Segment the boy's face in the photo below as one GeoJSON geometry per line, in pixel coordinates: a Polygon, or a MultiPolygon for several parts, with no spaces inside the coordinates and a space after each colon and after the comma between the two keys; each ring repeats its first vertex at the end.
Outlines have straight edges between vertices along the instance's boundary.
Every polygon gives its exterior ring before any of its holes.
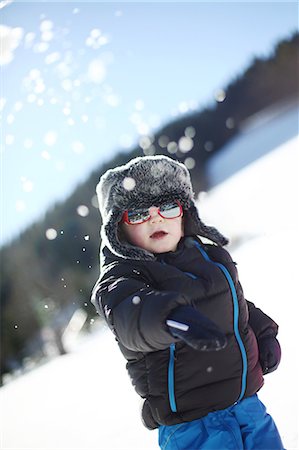
{"type": "Polygon", "coordinates": [[[165,218],[158,214],[159,208],[154,206],[150,208],[149,207],[150,219],[142,223],[133,225],[126,223],[121,223],[121,228],[127,241],[133,245],[144,249],[152,253],[161,253],[175,251],[180,240],[183,235],[183,220],[181,215],[178,217],[170,219],[165,218]]]}

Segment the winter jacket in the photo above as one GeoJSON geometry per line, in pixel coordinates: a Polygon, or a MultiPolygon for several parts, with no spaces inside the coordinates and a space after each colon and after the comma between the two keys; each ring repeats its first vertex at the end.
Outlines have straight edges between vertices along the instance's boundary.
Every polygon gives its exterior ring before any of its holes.
{"type": "Polygon", "coordinates": [[[119,258],[106,247],[103,250],[103,271],[93,291],[93,301],[98,311],[107,321],[127,362],[127,369],[137,393],[145,400],[142,413],[144,424],[151,429],[164,425],[172,425],[200,418],[213,411],[224,409],[245,397],[255,394],[263,386],[263,376],[258,353],[258,339],[268,336],[277,336],[278,325],[252,303],[245,300],[239,280],[235,262],[224,248],[213,244],[203,244],[198,237],[188,237],[182,239],[176,252],[155,255],[155,260],[147,261],[119,258]],[[171,312],[181,305],[190,305],[215,322],[227,336],[227,346],[222,351],[199,352],[179,340],[172,337],[167,328],[166,321],[171,312]]]}

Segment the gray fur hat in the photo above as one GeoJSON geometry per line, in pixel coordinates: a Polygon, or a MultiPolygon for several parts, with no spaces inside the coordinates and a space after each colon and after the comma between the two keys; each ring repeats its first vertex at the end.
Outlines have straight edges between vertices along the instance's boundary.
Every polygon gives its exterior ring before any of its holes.
{"type": "Polygon", "coordinates": [[[102,247],[106,246],[116,255],[124,258],[148,260],[154,258],[153,254],[147,251],[120,240],[118,226],[124,211],[133,207],[137,208],[148,207],[172,200],[177,200],[181,203],[184,213],[184,230],[186,236],[197,235],[207,238],[221,246],[227,244],[228,240],[213,227],[207,226],[200,220],[195,204],[190,175],[185,165],[164,155],[136,157],[126,164],[106,171],[101,177],[96,189],[102,221],[101,235],[102,241],[102,247]]]}

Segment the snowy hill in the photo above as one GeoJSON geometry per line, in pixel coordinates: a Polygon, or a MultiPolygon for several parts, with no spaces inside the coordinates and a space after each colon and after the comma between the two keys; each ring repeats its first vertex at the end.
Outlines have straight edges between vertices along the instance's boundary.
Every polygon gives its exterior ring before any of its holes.
{"type": "MultiPolygon", "coordinates": [[[[298,448],[298,391],[297,340],[294,336],[297,329],[297,252],[295,248],[299,226],[298,215],[298,137],[288,140],[214,187],[198,204],[204,222],[213,224],[234,240],[231,250],[238,265],[241,280],[246,297],[275,319],[280,325],[280,338],[283,354],[281,365],[275,373],[266,376],[266,382],[260,393],[260,397],[276,421],[281,433],[285,447],[289,450],[298,448]]],[[[58,358],[4,386],[0,391],[2,410],[2,450],[146,450],[158,448],[156,431],[150,432],[143,427],[140,418],[140,402],[131,385],[125,370],[125,361],[118,350],[111,333],[104,328],[87,337],[69,354],[58,358]]]]}
{"type": "MultiPolygon", "coordinates": [[[[241,282],[246,298],[254,303],[279,323],[279,338],[282,348],[282,361],[279,368],[276,372],[265,377],[265,385],[260,392],[260,397],[276,421],[287,449],[298,449],[298,432],[299,428],[298,409],[298,356],[297,340],[293,337],[297,329],[298,293],[297,257],[299,249],[297,235],[299,228],[299,183],[298,178],[299,156],[299,140],[297,135],[271,151],[267,152],[250,164],[238,171],[204,195],[198,205],[202,217],[207,224],[213,224],[225,235],[231,239],[230,252],[237,263],[241,282]]],[[[233,154],[236,149],[234,142],[232,147],[227,147],[225,154],[218,156],[214,166],[210,166],[211,174],[214,170],[215,180],[222,161],[228,160],[230,150],[233,154]]]]}
{"type": "Polygon", "coordinates": [[[299,124],[299,105],[297,101],[269,107],[250,117],[242,124],[241,131],[219,151],[208,160],[207,175],[210,188],[214,187],[261,157],[266,155],[297,136],[299,124]]]}

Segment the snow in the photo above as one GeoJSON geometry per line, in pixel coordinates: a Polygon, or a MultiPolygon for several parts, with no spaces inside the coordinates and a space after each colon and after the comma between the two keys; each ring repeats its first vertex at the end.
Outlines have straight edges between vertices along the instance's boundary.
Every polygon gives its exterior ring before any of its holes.
{"type": "Polygon", "coordinates": [[[1,421],[3,429],[1,449],[6,450],[106,450],[110,449],[129,450],[140,450],[140,442],[144,450],[156,448],[157,432],[149,432],[142,424],[140,417],[140,400],[131,385],[125,369],[125,361],[118,349],[111,332],[105,328],[88,338],[72,353],[58,358],[4,386],[1,390],[2,417],[1,421]]]}
{"type": "MultiPolygon", "coordinates": [[[[297,179],[298,161],[298,138],[290,140],[247,166],[210,191],[199,203],[201,214],[206,223],[212,223],[234,240],[230,250],[237,263],[246,298],[254,303],[277,321],[280,327],[279,336],[283,355],[281,365],[277,371],[265,377],[265,385],[258,394],[276,422],[282,436],[285,447],[289,450],[298,448],[298,385],[297,341],[295,333],[297,329],[297,291],[296,286],[298,249],[294,248],[298,232],[298,183],[297,179]]],[[[2,450],[141,450],[158,448],[157,430],[151,432],[144,428],[140,419],[140,400],[132,387],[125,369],[125,361],[118,349],[111,332],[104,327],[98,329],[90,336],[84,339],[67,355],[59,357],[7,384],[0,391],[2,410],[2,450]]]]}
{"type": "MultiPolygon", "coordinates": [[[[297,101],[294,103],[288,103],[281,105],[276,109],[272,107],[253,116],[244,123],[242,131],[219,152],[212,156],[209,162],[208,175],[211,187],[221,183],[238,171],[275,149],[291,138],[295,138],[298,133],[299,106],[297,101]]],[[[205,149],[209,151],[209,147],[205,149]]]]}

